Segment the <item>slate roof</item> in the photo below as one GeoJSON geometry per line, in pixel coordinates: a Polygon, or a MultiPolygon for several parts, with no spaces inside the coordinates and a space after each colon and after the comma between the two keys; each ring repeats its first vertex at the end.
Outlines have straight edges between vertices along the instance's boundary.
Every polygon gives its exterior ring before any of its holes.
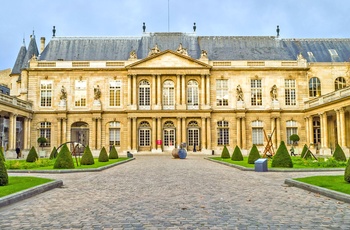
{"type": "Polygon", "coordinates": [[[187,49],[189,56],[196,59],[200,59],[201,50],[206,50],[208,55],[209,60],[296,60],[299,53],[310,62],[342,62],[349,61],[350,55],[350,39],[279,39],[273,36],[198,36],[194,34],[176,33],[145,33],[140,37],[66,37],[54,37],[48,44],[40,56],[40,60],[54,61],[61,60],[71,61],[110,60],[127,60],[131,51],[135,49],[138,59],[142,59],[147,57],[150,50],[157,44],[161,51],[168,50],[176,50],[181,42],[183,47],[187,49]]]}

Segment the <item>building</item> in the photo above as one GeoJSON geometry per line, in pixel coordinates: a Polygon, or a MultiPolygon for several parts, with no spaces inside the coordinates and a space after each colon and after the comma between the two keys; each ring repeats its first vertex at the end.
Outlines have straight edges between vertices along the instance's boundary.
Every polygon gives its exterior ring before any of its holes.
{"type": "Polygon", "coordinates": [[[19,144],[24,150],[36,145],[37,137],[44,136],[49,140],[45,148],[50,149],[68,141],[73,141],[88,145],[96,152],[103,147],[116,146],[119,152],[166,152],[185,142],[189,151],[199,151],[203,153],[220,152],[225,144],[231,151],[237,145],[246,153],[255,143],[262,152],[270,138],[275,151],[281,141],[291,145],[289,135],[296,133],[300,136],[299,149],[305,144],[320,154],[330,154],[338,143],[347,154],[350,143],[350,98],[349,77],[350,39],[283,39],[273,36],[240,37],[236,36],[198,36],[194,33],[144,33],[139,37],[55,37],[55,31],[47,46],[43,37],[40,41],[40,51],[37,47],[35,36],[31,36],[28,49],[22,45],[11,74],[11,96],[25,105],[21,112],[1,109],[9,128],[5,133],[19,131],[18,126],[23,127],[16,135],[7,135],[9,151],[19,144]]]}

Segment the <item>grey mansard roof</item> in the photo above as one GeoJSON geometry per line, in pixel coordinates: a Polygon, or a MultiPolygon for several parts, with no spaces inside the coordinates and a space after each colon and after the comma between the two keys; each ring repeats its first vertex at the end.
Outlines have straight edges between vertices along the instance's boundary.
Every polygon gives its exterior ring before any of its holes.
{"type": "Polygon", "coordinates": [[[157,44],[160,51],[168,50],[176,50],[181,42],[183,47],[187,49],[189,56],[196,59],[200,58],[201,50],[207,51],[209,60],[296,60],[299,53],[310,62],[342,62],[349,61],[350,55],[350,39],[279,39],[275,37],[261,36],[246,37],[232,36],[198,36],[194,34],[176,33],[145,33],[140,37],[79,37],[54,37],[48,44],[40,56],[40,60],[54,61],[58,60],[73,61],[116,60],[125,60],[129,59],[129,55],[132,50],[136,51],[138,59],[142,59],[147,57],[150,50],[157,44]]]}
{"type": "MultiPolygon", "coordinates": [[[[20,49],[19,53],[18,53],[16,61],[13,68],[12,69],[11,75],[15,74],[19,74],[20,76],[21,71],[21,69],[26,68],[28,67],[28,63],[30,59],[34,56],[36,56],[36,58],[39,54],[35,38],[35,36],[31,36],[29,45],[28,46],[28,51],[26,48],[24,44],[23,45],[20,49]]],[[[21,80],[19,76],[19,79],[17,80],[21,80]]]]}

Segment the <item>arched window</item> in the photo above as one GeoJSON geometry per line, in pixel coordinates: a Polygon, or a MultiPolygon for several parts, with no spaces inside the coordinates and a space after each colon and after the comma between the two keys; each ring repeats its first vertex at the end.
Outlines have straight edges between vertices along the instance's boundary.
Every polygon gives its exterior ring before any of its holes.
{"type": "Polygon", "coordinates": [[[345,78],[341,77],[339,77],[335,79],[335,90],[338,90],[343,88],[346,87],[346,82],[345,78]]]}
{"type": "Polygon", "coordinates": [[[141,147],[145,147],[150,146],[151,140],[151,131],[149,123],[145,121],[144,121],[140,123],[139,130],[139,146],[141,147]]]}
{"type": "Polygon", "coordinates": [[[286,122],[286,131],[287,137],[286,135],[287,140],[287,144],[291,145],[292,144],[294,143],[290,140],[290,136],[294,134],[297,134],[298,133],[297,122],[293,120],[290,120],[286,122]]]}
{"type": "Polygon", "coordinates": [[[51,139],[51,122],[41,122],[40,124],[39,133],[39,137],[43,137],[47,139],[47,142],[45,144],[46,147],[50,147],[51,139]]]}
{"type": "Polygon", "coordinates": [[[312,97],[316,97],[321,96],[321,85],[320,80],[316,77],[314,77],[309,80],[309,96],[312,97]]]}
{"type": "Polygon", "coordinates": [[[256,120],[252,122],[252,143],[258,145],[263,145],[263,122],[259,120],[256,120]]]}
{"type": "Polygon", "coordinates": [[[228,145],[229,143],[229,125],[228,121],[218,121],[217,124],[217,144],[220,145],[228,145]]]}
{"type": "Polygon", "coordinates": [[[174,82],[169,80],[168,80],[163,83],[163,109],[174,109],[175,101],[174,86],[174,82]]]}
{"type": "Polygon", "coordinates": [[[199,102],[198,87],[198,82],[194,80],[190,80],[187,85],[187,103],[188,109],[198,109],[199,102]]]}
{"type": "Polygon", "coordinates": [[[150,83],[146,80],[142,80],[139,85],[139,109],[150,109],[150,83]]]}
{"type": "Polygon", "coordinates": [[[110,146],[120,146],[120,122],[119,122],[114,121],[109,123],[109,136],[110,146]]]}

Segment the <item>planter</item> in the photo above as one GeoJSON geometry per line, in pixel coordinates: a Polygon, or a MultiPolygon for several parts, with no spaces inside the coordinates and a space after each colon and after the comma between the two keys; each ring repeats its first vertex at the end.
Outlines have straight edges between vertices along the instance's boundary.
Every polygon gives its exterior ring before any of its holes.
{"type": "Polygon", "coordinates": [[[185,159],[187,155],[187,151],[185,149],[181,149],[178,151],[178,155],[180,159],[185,159]]]}

